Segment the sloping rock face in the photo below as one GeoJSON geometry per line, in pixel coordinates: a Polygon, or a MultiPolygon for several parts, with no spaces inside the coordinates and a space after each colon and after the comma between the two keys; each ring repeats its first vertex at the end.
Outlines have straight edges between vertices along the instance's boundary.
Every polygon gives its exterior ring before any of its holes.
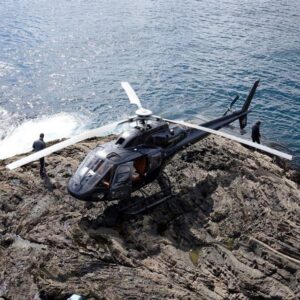
{"type": "Polygon", "coordinates": [[[299,299],[300,288],[300,226],[299,207],[300,191],[298,183],[291,180],[293,174],[273,163],[271,158],[219,138],[210,137],[177,154],[167,166],[166,171],[171,179],[174,195],[166,202],[140,215],[129,217],[121,216],[115,224],[108,226],[102,221],[109,205],[111,210],[118,207],[119,203],[97,203],[88,205],[71,197],[66,190],[67,181],[89,149],[93,148],[100,141],[94,140],[78,144],[46,158],[49,180],[44,181],[39,178],[38,162],[9,172],[4,167],[11,159],[0,164],[0,299],[66,299],[74,293],[93,299],[299,299]]]}

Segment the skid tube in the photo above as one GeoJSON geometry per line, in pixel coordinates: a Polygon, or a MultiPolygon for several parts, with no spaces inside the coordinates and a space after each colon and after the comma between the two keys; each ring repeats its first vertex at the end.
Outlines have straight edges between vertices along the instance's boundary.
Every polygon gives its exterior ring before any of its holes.
{"type": "Polygon", "coordinates": [[[165,172],[162,172],[160,176],[156,179],[160,188],[160,190],[152,195],[148,195],[146,191],[140,190],[139,192],[143,195],[139,197],[131,197],[131,203],[123,206],[120,210],[121,213],[125,215],[131,215],[131,216],[139,214],[149,210],[154,207],[160,204],[169,200],[173,196],[172,192],[171,185],[169,178],[165,172]]]}

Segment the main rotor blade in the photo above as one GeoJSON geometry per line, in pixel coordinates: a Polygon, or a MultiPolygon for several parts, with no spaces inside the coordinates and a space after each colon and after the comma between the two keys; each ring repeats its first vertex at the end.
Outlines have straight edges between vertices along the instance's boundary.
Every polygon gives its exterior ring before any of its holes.
{"type": "Polygon", "coordinates": [[[140,108],[141,110],[142,106],[141,103],[138,97],[135,92],[131,86],[128,82],[121,82],[121,84],[127,95],[130,101],[130,103],[137,105],[139,109],[140,108]]]}
{"type": "Polygon", "coordinates": [[[239,143],[247,145],[261,150],[268,153],[284,158],[288,160],[292,160],[292,155],[276,150],[272,148],[243,139],[232,135],[227,133],[222,132],[209,128],[192,124],[188,122],[180,121],[175,121],[166,119],[162,119],[168,122],[178,124],[192,128],[200,130],[220,136],[239,142],[239,143]]]}
{"type": "Polygon", "coordinates": [[[6,167],[11,170],[12,170],[19,167],[46,156],[52,153],[65,148],[72,145],[84,140],[95,137],[104,135],[110,131],[111,131],[117,126],[119,122],[115,122],[103,126],[101,127],[90,130],[83,133],[75,136],[66,140],[53,145],[42,150],[34,153],[21,159],[7,165],[6,167]]]}

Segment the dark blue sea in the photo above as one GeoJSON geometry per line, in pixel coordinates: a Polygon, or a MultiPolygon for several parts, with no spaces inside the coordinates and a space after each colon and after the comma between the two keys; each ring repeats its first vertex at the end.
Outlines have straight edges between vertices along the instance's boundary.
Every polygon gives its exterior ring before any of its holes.
{"type": "Polygon", "coordinates": [[[47,140],[73,135],[87,129],[132,115],[134,111],[120,85],[120,81],[130,81],[146,108],[150,108],[153,112],[171,118],[192,119],[197,116],[211,119],[221,115],[236,95],[240,95],[236,108],[240,107],[255,80],[260,79],[260,84],[252,106],[253,110],[249,118],[248,132],[256,120],[262,120],[263,143],[273,142],[300,158],[300,0],[252,1],[229,0],[223,1],[125,0],[120,1],[86,0],[2,0],[0,6],[0,128],[0,158],[5,158],[19,152],[30,150],[32,142],[43,130],[47,140]]]}

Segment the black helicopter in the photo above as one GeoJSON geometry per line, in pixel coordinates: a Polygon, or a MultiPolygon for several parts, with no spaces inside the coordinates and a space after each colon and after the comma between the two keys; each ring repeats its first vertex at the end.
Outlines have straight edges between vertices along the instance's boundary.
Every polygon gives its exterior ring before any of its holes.
{"type": "Polygon", "coordinates": [[[69,193],[76,198],[86,201],[107,201],[117,199],[128,199],[134,191],[138,190],[157,179],[159,180],[165,165],[177,152],[186,147],[197,142],[212,133],[222,136],[287,159],[292,159],[292,156],[262,145],[251,142],[217,130],[237,120],[242,130],[247,126],[247,115],[250,111],[249,107],[259,83],[256,81],[243,105],[242,109],[237,111],[231,111],[232,106],[236,102],[237,96],[232,102],[229,108],[222,117],[197,125],[181,121],[169,120],[153,115],[151,111],[142,107],[141,102],[132,88],[126,81],[121,83],[128,96],[131,103],[138,106],[135,116],[125,120],[94,129],[54,145],[10,164],[6,167],[13,169],[33,161],[78,142],[92,137],[99,136],[114,126],[126,123],[133,125],[130,129],[126,130],[115,140],[98,146],[89,152],[69,181],[68,186],[69,193]]]}

